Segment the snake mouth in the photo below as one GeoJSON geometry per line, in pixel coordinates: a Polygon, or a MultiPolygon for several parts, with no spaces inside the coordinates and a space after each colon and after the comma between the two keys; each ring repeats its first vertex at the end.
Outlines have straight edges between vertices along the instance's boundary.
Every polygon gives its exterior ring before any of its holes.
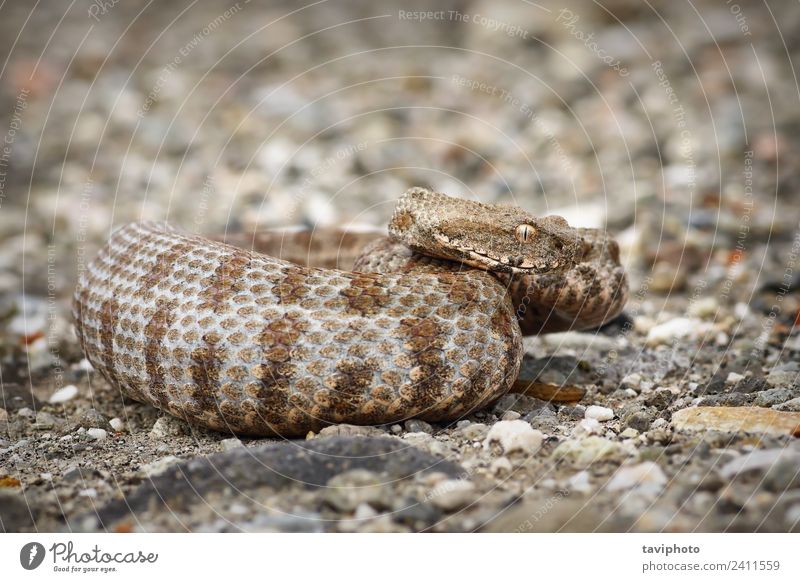
{"type": "Polygon", "coordinates": [[[462,262],[474,267],[489,271],[519,274],[545,274],[555,270],[561,265],[558,261],[547,263],[543,261],[536,263],[521,256],[504,258],[500,258],[486,254],[474,249],[463,249],[467,254],[467,258],[462,258],[462,262]]]}

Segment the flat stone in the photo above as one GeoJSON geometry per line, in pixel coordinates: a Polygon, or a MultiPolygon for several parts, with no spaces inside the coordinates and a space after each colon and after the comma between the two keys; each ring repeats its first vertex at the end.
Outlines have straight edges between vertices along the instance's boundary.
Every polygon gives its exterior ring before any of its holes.
{"type": "Polygon", "coordinates": [[[576,467],[587,467],[597,462],[606,461],[622,461],[629,457],[631,453],[620,444],[616,442],[597,436],[591,436],[578,440],[571,439],[562,443],[553,451],[552,456],[555,460],[563,460],[572,462],[576,467]]]}
{"type": "Polygon", "coordinates": [[[447,512],[451,512],[463,508],[476,498],[475,487],[473,483],[463,480],[448,479],[437,484],[427,495],[426,499],[435,506],[447,512]]]}
{"type": "Polygon", "coordinates": [[[776,464],[784,461],[794,463],[800,468],[800,450],[788,448],[774,448],[754,451],[740,456],[730,461],[720,468],[719,473],[722,478],[728,480],[737,475],[753,471],[762,472],[776,464]]]}
{"type": "Polygon", "coordinates": [[[632,489],[643,490],[649,493],[658,493],[668,481],[666,476],[658,464],[651,461],[646,461],[635,465],[620,467],[611,479],[606,487],[607,491],[626,491],[632,489]]]}
{"type": "Polygon", "coordinates": [[[379,428],[371,426],[365,426],[345,424],[338,424],[325,427],[319,431],[317,438],[342,437],[352,437],[356,436],[373,437],[382,437],[386,436],[386,432],[379,428]]]}
{"type": "Polygon", "coordinates": [[[48,402],[52,404],[63,403],[67,402],[75,398],[78,394],[78,388],[73,385],[68,385],[61,388],[52,394],[48,400],[48,402]]]}
{"type": "Polygon", "coordinates": [[[82,529],[94,529],[108,526],[120,520],[156,507],[167,507],[176,512],[189,511],[195,504],[203,504],[209,493],[231,491],[245,491],[266,487],[278,490],[292,487],[319,489],[325,486],[335,475],[359,469],[379,474],[384,482],[412,478],[417,475],[438,472],[452,479],[464,474],[465,470],[460,466],[409,446],[405,441],[391,437],[372,438],[360,437],[331,437],[323,439],[285,442],[254,447],[241,447],[168,466],[165,470],[142,484],[124,499],[112,501],[97,512],[78,517],[73,525],[82,529]]]}
{"type": "Polygon", "coordinates": [[[672,414],[672,425],[676,430],[685,431],[701,431],[714,430],[724,432],[739,432],[765,434],[775,436],[789,435],[800,436],[800,413],[779,411],[772,409],[753,407],[695,407],[680,410],[672,414]]]}
{"type": "Polygon", "coordinates": [[[500,421],[491,427],[484,443],[484,448],[489,450],[493,444],[498,444],[503,451],[507,454],[513,452],[534,453],[540,448],[544,438],[544,434],[539,431],[532,428],[529,423],[521,420],[512,420],[510,421],[500,421]]]}
{"type": "Polygon", "coordinates": [[[610,420],[614,418],[614,411],[610,408],[594,405],[586,407],[585,416],[586,419],[594,419],[598,421],[602,422],[610,420]]]}

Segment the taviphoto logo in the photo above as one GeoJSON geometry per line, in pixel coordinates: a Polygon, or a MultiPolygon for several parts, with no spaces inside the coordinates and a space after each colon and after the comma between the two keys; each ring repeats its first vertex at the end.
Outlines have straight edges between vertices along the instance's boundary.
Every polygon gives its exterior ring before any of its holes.
{"type": "Polygon", "coordinates": [[[44,546],[37,542],[30,542],[23,546],[20,552],[20,562],[23,568],[27,570],[33,570],[39,567],[42,563],[45,557],[46,552],[44,546]]]}

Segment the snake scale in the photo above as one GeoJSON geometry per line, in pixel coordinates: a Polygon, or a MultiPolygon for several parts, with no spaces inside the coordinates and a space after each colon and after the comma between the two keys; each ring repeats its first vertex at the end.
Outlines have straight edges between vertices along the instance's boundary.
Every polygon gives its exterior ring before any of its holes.
{"type": "MultiPolygon", "coordinates": [[[[571,228],[562,217],[536,217],[519,208],[458,199],[422,188],[411,188],[399,199],[389,226],[389,237],[371,237],[350,270],[323,268],[299,257],[300,265],[259,251],[277,253],[297,235],[260,234],[237,246],[154,223],[133,223],[117,229],[80,278],[72,306],[80,344],[92,366],[127,397],[151,404],[175,416],[212,429],[246,435],[299,436],[333,423],[384,424],[415,417],[434,422],[456,419],[488,404],[510,390],[520,368],[523,335],[597,326],[619,314],[627,298],[627,284],[616,243],[600,230],[571,228]]],[[[316,253],[307,233],[297,233],[309,259],[316,253]]],[[[331,255],[337,247],[319,242],[315,247],[331,255]]]]}

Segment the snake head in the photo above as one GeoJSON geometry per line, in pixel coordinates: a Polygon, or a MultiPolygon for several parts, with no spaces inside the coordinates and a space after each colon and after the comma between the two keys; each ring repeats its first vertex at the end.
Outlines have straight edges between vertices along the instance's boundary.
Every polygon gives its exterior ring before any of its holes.
{"type": "Polygon", "coordinates": [[[389,236],[422,254],[455,261],[480,269],[490,271],[523,274],[542,274],[566,271],[575,266],[582,258],[584,245],[578,230],[569,226],[564,218],[556,216],[536,217],[519,207],[487,204],[452,197],[423,188],[411,188],[399,199],[389,226],[389,236]]]}

